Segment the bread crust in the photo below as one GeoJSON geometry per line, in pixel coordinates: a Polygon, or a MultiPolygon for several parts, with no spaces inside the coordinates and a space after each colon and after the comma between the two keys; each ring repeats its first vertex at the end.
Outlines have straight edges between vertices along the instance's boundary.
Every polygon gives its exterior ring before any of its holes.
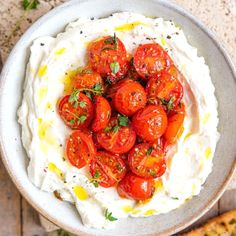
{"type": "Polygon", "coordinates": [[[183,236],[236,236],[236,210],[232,210],[232,211],[225,213],[208,221],[208,222],[201,227],[200,227],[182,235],[183,236]]]}

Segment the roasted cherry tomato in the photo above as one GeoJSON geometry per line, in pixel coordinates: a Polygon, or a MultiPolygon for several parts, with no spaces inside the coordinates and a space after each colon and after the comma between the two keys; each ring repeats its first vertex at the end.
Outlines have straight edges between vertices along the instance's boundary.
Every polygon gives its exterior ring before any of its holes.
{"type": "Polygon", "coordinates": [[[172,144],[176,142],[177,140],[181,135],[183,131],[183,126],[185,115],[184,106],[181,102],[175,109],[176,110],[171,111],[171,112],[168,117],[168,123],[167,128],[164,134],[164,137],[167,142],[167,143],[172,144]]]}
{"type": "Polygon", "coordinates": [[[122,77],[127,73],[128,68],[129,64],[125,47],[121,41],[114,35],[115,36],[108,36],[96,41],[92,42],[88,47],[88,56],[89,62],[93,69],[103,76],[103,77],[107,77],[113,82],[122,77]]]}
{"type": "Polygon", "coordinates": [[[72,83],[72,88],[75,89],[79,89],[84,88],[91,89],[98,85],[102,87],[103,87],[103,81],[101,77],[98,73],[94,72],[89,68],[85,68],[78,74],[73,78],[72,83]]]}
{"type": "Polygon", "coordinates": [[[154,187],[154,180],[152,179],[145,179],[136,175],[132,173],[129,173],[125,175],[125,176],[119,183],[117,187],[118,194],[122,197],[126,198],[130,198],[136,200],[146,200],[152,197],[155,188],[154,187]]]}
{"type": "Polygon", "coordinates": [[[172,60],[171,59],[165,50],[158,44],[143,44],[138,47],[134,55],[134,66],[136,70],[141,77],[145,79],[147,79],[151,76],[159,74],[162,71],[168,69],[171,64],[172,64],[172,60]]]}
{"type": "Polygon", "coordinates": [[[94,120],[92,124],[92,129],[95,133],[96,132],[103,129],[108,125],[111,115],[111,108],[109,103],[104,97],[100,96],[96,96],[94,97],[95,115],[94,120]]]}
{"type": "Polygon", "coordinates": [[[107,188],[112,186],[119,182],[124,176],[126,172],[126,166],[123,160],[117,155],[104,151],[101,151],[96,154],[96,158],[90,162],[90,172],[93,178],[92,181],[96,186],[96,182],[97,183],[103,187],[107,188]]]}
{"type": "Polygon", "coordinates": [[[112,102],[117,111],[127,116],[132,116],[135,112],[144,107],[145,107],[147,100],[146,92],[145,91],[141,84],[136,81],[130,80],[131,79],[126,79],[120,81],[116,84],[111,87],[109,91],[109,95],[108,96],[112,98],[112,102]]]}
{"type": "Polygon", "coordinates": [[[122,154],[127,152],[132,148],[135,143],[136,139],[136,134],[132,127],[129,123],[127,117],[119,116],[117,117],[112,117],[107,127],[101,131],[100,130],[97,134],[97,140],[100,145],[105,149],[110,152],[118,154],[122,154]]]}
{"type": "Polygon", "coordinates": [[[169,73],[165,71],[160,74],[160,75],[152,77],[148,82],[147,85],[146,90],[148,95],[148,99],[149,103],[154,104],[162,104],[166,106],[167,110],[171,110],[179,104],[183,96],[183,88],[181,84],[177,78],[173,76],[169,73]]]}
{"type": "Polygon", "coordinates": [[[74,129],[79,129],[87,127],[90,123],[93,117],[93,106],[91,101],[87,96],[82,93],[78,94],[74,92],[70,95],[64,96],[63,98],[59,100],[58,108],[58,112],[64,122],[69,128],[74,129]]]}
{"type": "Polygon", "coordinates": [[[131,79],[136,81],[140,79],[141,78],[139,74],[137,72],[134,66],[133,59],[133,57],[130,61],[129,69],[128,70],[127,77],[131,79]]]}
{"type": "Polygon", "coordinates": [[[167,125],[167,116],[165,112],[162,107],[162,106],[153,105],[149,105],[144,108],[138,111],[133,117],[132,122],[134,129],[139,136],[146,141],[153,142],[157,141],[160,136],[162,136],[166,129],[167,125]]]}
{"type": "Polygon", "coordinates": [[[77,130],[72,133],[67,140],[66,145],[66,155],[68,159],[72,165],[78,168],[82,168],[83,167],[91,161],[94,157],[96,153],[96,149],[93,142],[91,135],[88,134],[88,132],[83,132],[79,130],[77,130]]]}
{"type": "Polygon", "coordinates": [[[165,173],[166,167],[166,163],[163,151],[159,148],[154,148],[150,145],[146,143],[142,143],[135,146],[133,148],[129,153],[128,157],[128,161],[131,171],[137,175],[146,178],[156,178],[161,176],[165,173]]]}

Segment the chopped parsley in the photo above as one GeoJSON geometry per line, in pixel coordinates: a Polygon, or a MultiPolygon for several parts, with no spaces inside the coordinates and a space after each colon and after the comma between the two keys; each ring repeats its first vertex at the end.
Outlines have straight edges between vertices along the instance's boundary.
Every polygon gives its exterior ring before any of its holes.
{"type": "Polygon", "coordinates": [[[26,11],[29,10],[36,9],[37,7],[40,3],[38,0],[23,0],[22,3],[22,5],[25,11],[26,9],[26,11]]]}
{"type": "Polygon", "coordinates": [[[100,176],[100,172],[97,170],[96,170],[94,175],[90,182],[97,188],[98,186],[98,181],[97,181],[100,176]]]}
{"type": "Polygon", "coordinates": [[[126,116],[118,115],[118,122],[119,126],[127,126],[129,121],[128,117],[126,116]]]}
{"type": "Polygon", "coordinates": [[[105,218],[110,221],[115,221],[118,219],[116,218],[113,216],[112,217],[112,212],[108,212],[108,209],[106,209],[105,212],[105,218]]]}
{"type": "Polygon", "coordinates": [[[119,72],[120,68],[120,67],[119,63],[115,61],[116,62],[112,62],[110,65],[110,68],[113,74],[117,74],[119,72]]]}
{"type": "Polygon", "coordinates": [[[153,150],[152,146],[151,148],[150,146],[147,150],[146,154],[149,156],[150,156],[153,150]]]}

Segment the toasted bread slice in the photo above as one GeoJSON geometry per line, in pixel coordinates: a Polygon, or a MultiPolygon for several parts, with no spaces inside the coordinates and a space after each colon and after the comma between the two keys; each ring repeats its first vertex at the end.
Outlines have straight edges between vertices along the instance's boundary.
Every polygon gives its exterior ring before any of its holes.
{"type": "Polygon", "coordinates": [[[185,236],[236,236],[236,210],[234,210],[229,212],[228,212],[212,219],[207,222],[206,224],[201,227],[191,231],[191,232],[182,235],[185,236]]]}

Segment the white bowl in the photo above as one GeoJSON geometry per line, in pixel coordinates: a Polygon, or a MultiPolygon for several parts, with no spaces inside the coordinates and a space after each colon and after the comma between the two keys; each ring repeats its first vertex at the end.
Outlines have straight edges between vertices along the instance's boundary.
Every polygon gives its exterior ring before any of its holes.
{"type": "Polygon", "coordinates": [[[209,209],[214,204],[224,191],[229,181],[235,167],[235,163],[236,147],[235,143],[236,137],[236,93],[235,70],[229,58],[222,48],[209,31],[194,18],[180,8],[166,1],[142,0],[74,0],[66,3],[56,8],[48,13],[31,26],[29,30],[23,35],[12,51],[3,69],[1,77],[0,124],[1,148],[3,161],[11,177],[18,189],[34,208],[51,221],[67,230],[80,235],[151,235],[169,235],[177,232],[195,221],[209,209]],[[166,19],[171,19],[182,27],[192,45],[199,49],[199,54],[203,56],[210,68],[213,81],[216,88],[216,94],[219,104],[219,116],[220,120],[219,129],[221,137],[217,147],[214,159],[214,167],[212,172],[208,178],[199,196],[195,197],[190,201],[178,209],[163,215],[137,219],[131,218],[120,221],[115,229],[105,231],[90,229],[83,226],[74,206],[68,203],[59,201],[53,196],[34,187],[28,179],[26,169],[28,161],[26,154],[22,146],[20,135],[20,127],[17,121],[16,113],[22,98],[22,87],[24,79],[25,70],[29,55],[29,47],[34,39],[40,36],[47,35],[54,35],[63,30],[67,23],[71,22],[81,16],[87,16],[104,17],[110,14],[119,11],[128,11],[137,12],[149,16],[163,17],[166,19]]]}

